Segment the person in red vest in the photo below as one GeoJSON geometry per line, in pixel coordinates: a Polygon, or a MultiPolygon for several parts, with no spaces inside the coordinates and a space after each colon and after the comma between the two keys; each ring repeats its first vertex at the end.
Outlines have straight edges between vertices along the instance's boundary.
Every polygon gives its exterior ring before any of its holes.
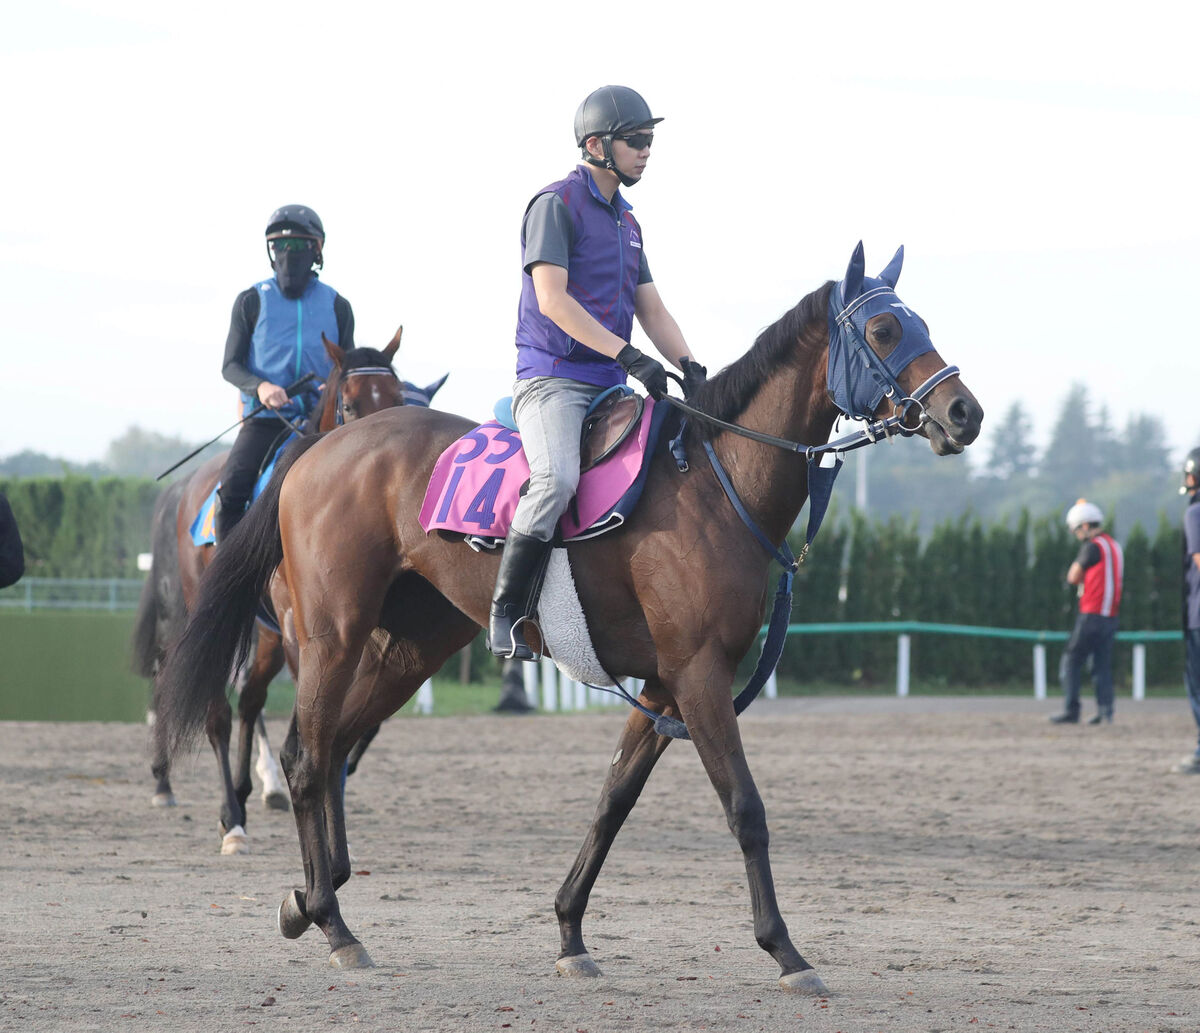
{"type": "Polygon", "coordinates": [[[1065,520],[1070,530],[1081,543],[1081,548],[1067,573],[1067,581],[1079,589],[1079,612],[1064,654],[1062,672],[1064,695],[1064,711],[1050,718],[1053,723],[1078,723],[1080,716],[1080,684],[1083,665],[1090,655],[1097,710],[1088,723],[1093,725],[1112,721],[1114,697],[1112,670],[1112,651],[1117,630],[1123,578],[1123,552],[1118,542],[1102,531],[1103,515],[1099,506],[1080,498],[1068,512],[1065,520]]]}

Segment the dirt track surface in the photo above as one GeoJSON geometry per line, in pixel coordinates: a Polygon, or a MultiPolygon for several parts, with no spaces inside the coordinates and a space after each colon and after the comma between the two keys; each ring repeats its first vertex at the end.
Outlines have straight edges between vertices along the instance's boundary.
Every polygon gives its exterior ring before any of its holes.
{"type": "Polygon", "coordinates": [[[175,774],[179,808],[152,810],[144,727],[107,724],[0,724],[2,958],[0,962],[0,1028],[28,1031],[157,1029],[193,1033],[252,1028],[300,1033],[348,1024],[371,1030],[723,1030],[900,1030],[1195,1031],[1200,1028],[1200,777],[1168,774],[1194,735],[1184,701],[1120,702],[1116,725],[1098,728],[1050,726],[1053,704],[1022,700],[812,700],[757,703],[741,722],[750,762],[767,807],[777,888],[793,939],[831,989],[827,1000],[790,996],[777,988],[777,965],[754,944],[743,863],[691,745],[669,748],[601,874],[583,930],[603,978],[584,982],[556,977],[557,932],[552,900],[584,836],[624,714],[395,720],[386,726],[349,785],[347,813],[357,876],[341,892],[344,915],[379,967],[350,973],[330,969],[320,931],[286,942],[274,929],[279,900],[302,880],[293,818],[251,802],[249,857],[219,857],[212,757],[189,758],[175,774]]]}

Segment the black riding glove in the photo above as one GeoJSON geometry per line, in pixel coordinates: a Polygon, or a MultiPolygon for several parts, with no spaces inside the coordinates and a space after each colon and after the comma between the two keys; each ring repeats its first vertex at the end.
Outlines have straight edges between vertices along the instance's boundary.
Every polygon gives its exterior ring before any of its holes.
{"type": "Polygon", "coordinates": [[[643,384],[651,397],[658,401],[666,396],[668,387],[667,375],[663,365],[655,359],[648,356],[632,345],[626,345],[617,356],[617,360],[624,370],[643,384]]]}
{"type": "Polygon", "coordinates": [[[685,399],[691,399],[699,387],[706,382],[707,369],[688,357],[684,357],[679,360],[683,374],[685,399]]]}

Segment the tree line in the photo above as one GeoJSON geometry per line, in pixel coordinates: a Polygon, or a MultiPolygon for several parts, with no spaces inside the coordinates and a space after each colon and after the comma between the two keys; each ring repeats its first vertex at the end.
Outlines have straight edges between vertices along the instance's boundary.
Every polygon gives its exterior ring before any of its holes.
{"type": "MultiPolygon", "coordinates": [[[[795,580],[793,623],[844,621],[920,621],[1043,630],[1070,630],[1075,610],[1075,592],[1065,584],[1065,572],[1079,548],[1058,512],[1035,518],[1025,509],[1014,517],[988,521],[969,514],[947,518],[923,534],[916,517],[871,519],[837,501],[795,580]]],[[[0,489],[9,497],[25,544],[27,577],[137,577],[136,556],[149,550],[151,512],[161,485],[147,479],[68,477],[0,478],[0,489]]],[[[1124,545],[1127,577],[1120,624],[1127,630],[1172,630],[1180,628],[1182,593],[1180,522],[1160,514],[1150,530],[1109,525],[1124,545]]],[[[790,638],[780,669],[781,676],[801,680],[885,685],[895,677],[895,634],[866,634],[790,638]]],[[[1017,641],[920,635],[914,640],[914,669],[922,679],[940,679],[951,685],[997,685],[1030,680],[1030,646],[1017,641]]],[[[1171,642],[1149,648],[1147,677],[1157,684],[1178,682],[1183,652],[1171,642]]],[[[1128,647],[1118,647],[1117,675],[1128,679],[1128,647]]],[[[798,554],[803,541],[801,524],[790,543],[798,554]]]]}
{"type": "MultiPolygon", "coordinates": [[[[1014,518],[986,523],[971,515],[944,520],[923,537],[915,518],[868,519],[858,512],[827,522],[794,581],[793,623],[914,621],[1042,631],[1070,631],[1076,612],[1076,590],[1066,584],[1065,573],[1080,547],[1057,513],[1034,519],[1024,510],[1014,518]]],[[[1122,630],[1180,630],[1183,598],[1181,528],[1161,514],[1151,532],[1136,523],[1127,534],[1117,534],[1125,553],[1125,585],[1120,617],[1122,630]]],[[[1029,684],[1032,678],[1031,643],[1012,640],[920,634],[913,639],[913,668],[920,679],[954,685],[1029,684]]],[[[895,683],[896,641],[895,633],[790,637],[778,672],[794,680],[873,685],[895,683]]],[[[1182,643],[1157,643],[1147,650],[1147,679],[1154,684],[1172,684],[1182,680],[1182,643]]],[[[1130,646],[1118,645],[1114,664],[1119,683],[1129,684],[1130,646]]],[[[1061,644],[1047,649],[1053,664],[1061,653],[1061,644]]],[[[804,538],[797,532],[790,541],[797,554],[804,538]]]]}

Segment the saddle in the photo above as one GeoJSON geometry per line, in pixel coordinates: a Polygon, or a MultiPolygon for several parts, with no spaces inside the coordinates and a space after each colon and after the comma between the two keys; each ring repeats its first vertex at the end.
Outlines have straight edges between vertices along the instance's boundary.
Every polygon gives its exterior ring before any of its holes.
{"type": "MultiPolygon", "coordinates": [[[[426,531],[467,537],[468,544],[489,548],[505,537],[530,470],[511,413],[511,399],[504,399],[495,407],[495,419],[479,426],[450,445],[437,460],[420,512],[420,523],[426,531]]],[[[585,416],[581,449],[581,475],[577,494],[558,525],[562,541],[588,538],[621,525],[640,496],[646,457],[651,454],[668,407],[660,407],[620,385],[598,396],[585,416]]]]}
{"type": "MultiPolygon", "coordinates": [[[[604,391],[593,400],[586,413],[581,429],[580,453],[581,457],[581,472],[587,471],[612,455],[636,428],[644,410],[644,398],[625,385],[616,385],[604,391]]],[[[508,396],[496,402],[492,411],[496,421],[509,430],[514,432],[518,430],[512,411],[512,397],[508,396]]]]}
{"type": "Polygon", "coordinates": [[[631,392],[623,394],[620,387],[602,393],[592,404],[583,422],[581,434],[581,471],[587,471],[612,455],[636,427],[644,411],[644,397],[631,392]]]}

